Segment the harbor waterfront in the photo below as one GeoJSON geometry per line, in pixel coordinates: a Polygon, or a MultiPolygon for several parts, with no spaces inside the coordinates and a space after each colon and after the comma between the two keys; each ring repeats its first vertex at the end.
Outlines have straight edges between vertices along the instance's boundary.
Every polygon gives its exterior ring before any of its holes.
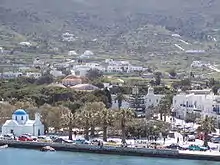
{"type": "Polygon", "coordinates": [[[178,150],[158,149],[139,148],[121,147],[104,146],[102,147],[94,145],[86,145],[68,144],[48,143],[30,142],[10,141],[4,140],[0,140],[0,145],[5,145],[6,143],[9,147],[16,148],[35,149],[40,150],[42,147],[46,146],[50,146],[52,147],[58,151],[62,151],[83,152],[95,153],[104,154],[124,155],[129,156],[135,156],[156,157],[165,158],[184,159],[203,160],[216,161],[220,161],[220,154],[205,153],[197,152],[179,152],[178,150]]]}
{"type": "Polygon", "coordinates": [[[177,165],[175,164],[182,165],[201,165],[199,164],[205,165],[209,165],[210,163],[213,165],[217,165],[220,163],[218,162],[195,160],[170,159],[151,158],[143,157],[133,157],[113,155],[103,155],[86,153],[72,152],[47,152],[47,153],[36,150],[17,149],[13,148],[7,148],[5,149],[0,150],[0,156],[1,164],[6,165],[42,165],[80,165],[78,164],[84,165],[88,165],[86,164],[93,165],[141,165],[145,164],[150,165],[177,165]]]}

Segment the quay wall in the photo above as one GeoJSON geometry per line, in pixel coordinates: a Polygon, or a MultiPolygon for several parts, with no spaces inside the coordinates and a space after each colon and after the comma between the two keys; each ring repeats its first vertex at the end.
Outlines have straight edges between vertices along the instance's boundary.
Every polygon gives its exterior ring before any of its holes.
{"type": "Polygon", "coordinates": [[[105,146],[102,147],[94,145],[78,144],[68,144],[52,143],[32,142],[28,142],[0,140],[0,145],[6,145],[6,144],[10,147],[15,148],[36,149],[40,150],[42,147],[46,146],[50,146],[54,148],[55,150],[60,151],[81,152],[85,152],[103,154],[113,154],[117,155],[136,156],[156,157],[165,158],[186,159],[201,160],[203,160],[220,161],[220,155],[211,155],[187,154],[181,153],[180,154],[178,150],[158,149],[138,148],[123,147],[105,146]]]}

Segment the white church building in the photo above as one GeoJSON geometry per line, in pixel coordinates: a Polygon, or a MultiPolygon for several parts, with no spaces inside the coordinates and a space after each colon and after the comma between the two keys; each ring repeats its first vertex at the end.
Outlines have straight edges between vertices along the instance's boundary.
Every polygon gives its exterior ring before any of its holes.
{"type": "Polygon", "coordinates": [[[145,103],[146,109],[146,116],[147,116],[152,113],[153,109],[151,108],[154,108],[158,106],[162,98],[166,96],[165,95],[157,94],[154,93],[154,88],[150,86],[149,86],[147,95],[144,96],[145,103]]]}
{"type": "Polygon", "coordinates": [[[36,136],[43,135],[44,133],[44,126],[41,121],[40,118],[40,114],[36,113],[35,116],[35,120],[30,120],[29,117],[28,113],[25,110],[21,109],[17,109],[12,115],[12,119],[5,122],[2,127],[2,133],[3,135],[10,134],[14,134],[15,136],[19,136],[23,134],[32,134],[30,135],[36,136]]]}

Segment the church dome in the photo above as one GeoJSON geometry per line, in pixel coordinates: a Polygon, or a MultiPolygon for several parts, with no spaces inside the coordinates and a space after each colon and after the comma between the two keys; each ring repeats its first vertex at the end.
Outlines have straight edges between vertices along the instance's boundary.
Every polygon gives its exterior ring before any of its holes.
{"type": "Polygon", "coordinates": [[[17,115],[27,115],[26,111],[22,109],[19,109],[17,110],[12,114],[17,115]]]}

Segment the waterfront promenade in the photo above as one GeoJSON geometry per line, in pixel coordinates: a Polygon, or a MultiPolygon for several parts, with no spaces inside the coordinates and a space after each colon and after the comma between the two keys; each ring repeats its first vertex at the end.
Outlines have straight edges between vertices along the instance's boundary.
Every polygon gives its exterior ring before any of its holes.
{"type": "Polygon", "coordinates": [[[113,154],[118,155],[135,156],[156,157],[165,158],[184,159],[201,160],[220,161],[220,153],[214,152],[216,153],[212,153],[208,151],[206,152],[183,151],[164,149],[155,149],[143,148],[123,147],[105,146],[101,147],[96,145],[71,144],[49,143],[30,142],[10,141],[4,140],[0,140],[0,145],[3,145],[8,144],[9,147],[16,148],[35,149],[39,150],[43,147],[46,146],[50,146],[54,148],[58,151],[62,151],[81,152],[95,153],[102,154],[113,154]]]}

